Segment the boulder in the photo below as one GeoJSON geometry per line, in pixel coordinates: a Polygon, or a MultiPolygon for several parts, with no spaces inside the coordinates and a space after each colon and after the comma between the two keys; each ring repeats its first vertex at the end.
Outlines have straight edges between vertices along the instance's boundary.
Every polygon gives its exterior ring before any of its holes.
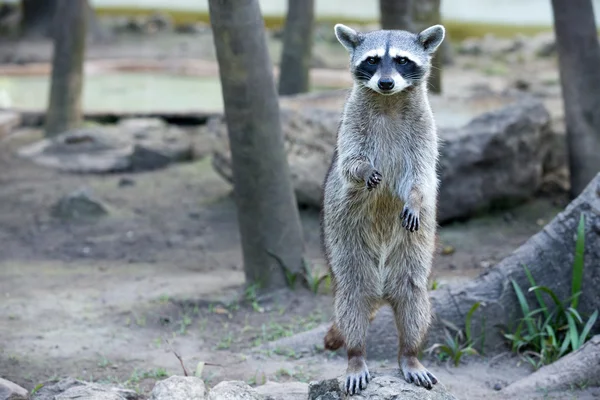
{"type": "MultiPolygon", "coordinates": [[[[441,186],[438,218],[440,222],[466,217],[487,209],[524,200],[533,195],[543,182],[543,166],[553,149],[542,144],[553,143],[549,113],[541,102],[530,97],[522,97],[507,100],[507,105],[501,105],[477,116],[465,125],[459,126],[445,113],[438,123],[441,142],[440,170],[441,186]]],[[[341,109],[283,108],[281,116],[287,155],[297,200],[301,206],[320,207],[322,184],[334,150],[341,109]]],[[[208,121],[208,128],[216,137],[213,165],[217,172],[229,181],[233,181],[226,126],[223,117],[216,117],[208,121]]],[[[479,100],[474,98],[465,107],[479,100]]],[[[482,99],[483,104],[490,99],[482,99]]]]}
{"type": "Polygon", "coordinates": [[[56,218],[68,220],[69,219],[95,219],[107,215],[109,212],[109,208],[99,200],[94,198],[90,190],[86,188],[81,188],[61,198],[52,208],[51,214],[56,218]]]}
{"type": "Polygon", "coordinates": [[[19,113],[7,111],[0,111],[0,139],[7,136],[11,133],[14,128],[18,127],[21,123],[21,117],[19,113]]]}
{"type": "Polygon", "coordinates": [[[30,159],[38,165],[52,168],[67,172],[82,173],[105,173],[129,171],[145,171],[163,168],[172,163],[191,160],[193,151],[190,137],[180,129],[166,125],[161,119],[125,119],[115,126],[104,126],[78,129],[64,133],[53,138],[42,140],[21,148],[18,152],[20,156],[30,159]]]}
{"type": "MultiPolygon", "coordinates": [[[[375,372],[371,374],[372,379],[365,390],[358,394],[352,396],[353,400],[369,399],[370,400],[395,400],[399,399],[412,400],[456,400],[456,397],[448,392],[442,383],[438,383],[430,390],[407,383],[401,376],[384,374],[375,372]]],[[[344,379],[340,378],[328,380],[310,383],[308,400],[341,400],[346,398],[343,391],[344,379]]]]}
{"type": "Polygon", "coordinates": [[[212,388],[209,393],[208,400],[265,400],[264,397],[246,383],[241,381],[223,381],[212,388]]]}
{"type": "Polygon", "coordinates": [[[29,394],[27,390],[16,384],[10,381],[0,378],[0,400],[25,400],[29,399],[29,394]]]}
{"type": "Polygon", "coordinates": [[[207,393],[203,380],[197,377],[191,376],[172,376],[156,383],[151,393],[150,400],[186,400],[190,399],[199,400],[205,400],[207,393]]]}
{"type": "Polygon", "coordinates": [[[307,383],[299,382],[294,382],[280,383],[269,381],[263,385],[255,387],[255,390],[267,400],[306,400],[309,392],[309,386],[307,383]]]}
{"type": "Polygon", "coordinates": [[[77,380],[72,378],[67,378],[58,382],[51,384],[46,384],[33,395],[32,400],[73,400],[77,399],[96,400],[140,400],[144,397],[134,391],[130,390],[106,386],[77,380]]]}

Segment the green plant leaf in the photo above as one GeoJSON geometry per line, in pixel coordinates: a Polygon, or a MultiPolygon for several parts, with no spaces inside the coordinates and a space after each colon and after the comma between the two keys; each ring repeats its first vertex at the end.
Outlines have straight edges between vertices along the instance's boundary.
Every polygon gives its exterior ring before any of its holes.
{"type": "Polygon", "coordinates": [[[535,331],[533,324],[528,316],[530,312],[529,306],[525,297],[521,289],[514,279],[510,279],[516,294],[522,311],[524,316],[525,316],[524,321],[530,334],[533,334],[535,331]]]}
{"type": "MultiPolygon", "coordinates": [[[[584,259],[585,241],[585,217],[583,213],[581,213],[580,219],[577,231],[577,236],[572,278],[572,296],[580,292],[583,278],[584,259]]],[[[571,307],[576,309],[578,305],[579,297],[574,297],[571,303],[571,307]]]]}
{"type": "Polygon", "coordinates": [[[585,342],[588,335],[596,321],[598,317],[598,310],[596,310],[590,317],[587,322],[582,331],[580,335],[579,342],[579,346],[582,346],[585,342]]]}
{"type": "Polygon", "coordinates": [[[566,315],[568,322],[568,336],[570,339],[571,343],[571,347],[573,351],[577,350],[579,347],[579,336],[576,325],[575,321],[570,313],[567,313],[566,315]]]}
{"type": "Polygon", "coordinates": [[[468,312],[466,316],[465,323],[465,332],[467,343],[470,346],[472,343],[471,321],[474,313],[480,306],[482,302],[475,302],[468,312]]]}
{"type": "Polygon", "coordinates": [[[538,287],[530,271],[527,267],[526,265],[523,265],[524,270],[527,277],[530,283],[531,287],[529,290],[530,292],[533,290],[535,293],[536,298],[540,307],[543,311],[545,313],[546,319],[548,316],[548,309],[543,298],[540,293],[532,288],[538,287]]]}

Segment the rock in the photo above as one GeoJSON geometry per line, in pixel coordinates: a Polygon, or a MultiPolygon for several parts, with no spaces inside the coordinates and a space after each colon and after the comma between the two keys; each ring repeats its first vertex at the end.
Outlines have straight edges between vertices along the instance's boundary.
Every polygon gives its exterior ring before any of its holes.
{"type": "Polygon", "coordinates": [[[60,199],[52,208],[51,214],[56,218],[63,219],[92,219],[101,217],[107,215],[109,211],[108,207],[99,200],[93,197],[90,190],[86,188],[76,191],[60,199]]]}
{"type": "MultiPolygon", "coordinates": [[[[550,150],[542,143],[554,143],[549,139],[552,135],[549,114],[541,102],[522,94],[505,105],[479,115],[462,127],[440,127],[439,134],[442,140],[440,163],[441,186],[438,218],[442,223],[502,205],[519,202],[533,195],[543,180],[543,164],[550,150]]],[[[319,208],[321,201],[321,187],[333,153],[341,111],[305,109],[282,109],[282,124],[285,137],[285,146],[297,200],[300,205],[319,208]]],[[[222,117],[209,120],[208,128],[216,137],[213,165],[217,172],[231,183],[232,174],[226,127],[222,117]]]]}
{"type": "Polygon", "coordinates": [[[209,393],[208,400],[265,400],[264,397],[246,383],[241,381],[223,381],[212,388],[209,393]]]}
{"type": "MultiPolygon", "coordinates": [[[[371,382],[368,384],[367,388],[360,393],[351,397],[354,400],[366,399],[373,400],[395,400],[399,399],[408,400],[456,400],[456,397],[448,392],[441,382],[437,384],[430,390],[408,383],[402,378],[396,375],[390,374],[373,373],[371,382]]],[[[340,378],[318,382],[314,382],[310,384],[308,400],[339,400],[347,398],[343,394],[342,390],[344,382],[344,378],[340,378]]]]}
{"type": "Polygon", "coordinates": [[[551,364],[544,366],[530,375],[511,384],[502,391],[507,395],[515,395],[542,391],[546,393],[557,390],[568,390],[575,387],[594,386],[600,386],[600,334],[593,337],[578,350],[565,356],[551,364]]]}
{"type": "Polygon", "coordinates": [[[68,378],[53,384],[46,384],[33,395],[32,400],[77,400],[81,399],[92,400],[141,400],[143,396],[131,390],[124,389],[105,386],[93,383],[76,380],[72,378],[68,378]]]}
{"type": "Polygon", "coordinates": [[[147,32],[151,33],[159,31],[171,30],[173,26],[172,18],[168,15],[163,13],[154,13],[147,18],[146,24],[146,28],[145,26],[147,32]]]}
{"type": "Polygon", "coordinates": [[[108,126],[93,128],[83,128],[67,132],[50,139],[44,139],[21,148],[17,153],[22,157],[30,159],[36,164],[66,172],[85,173],[105,173],[129,171],[144,171],[162,168],[173,163],[190,160],[193,156],[193,149],[190,137],[180,129],[168,126],[161,119],[125,119],[115,126],[108,126]]]}
{"type": "Polygon", "coordinates": [[[307,383],[299,382],[278,383],[276,382],[267,382],[266,384],[256,387],[255,390],[267,400],[306,400],[309,392],[309,386],[307,383]]]}
{"type": "Polygon", "coordinates": [[[0,139],[7,136],[11,133],[14,128],[18,127],[21,123],[21,117],[19,113],[7,111],[0,111],[0,139]]]}
{"type": "Polygon", "coordinates": [[[207,392],[203,380],[197,377],[189,376],[172,376],[156,383],[151,393],[150,400],[188,400],[186,399],[202,400],[206,398],[207,392]]]}
{"type": "Polygon", "coordinates": [[[29,399],[29,395],[27,390],[16,384],[7,380],[0,378],[0,400],[25,400],[29,399]]]}

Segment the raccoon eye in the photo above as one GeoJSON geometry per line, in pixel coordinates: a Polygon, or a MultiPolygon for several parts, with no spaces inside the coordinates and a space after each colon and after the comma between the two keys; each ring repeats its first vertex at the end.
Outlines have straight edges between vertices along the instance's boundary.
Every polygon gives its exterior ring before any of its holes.
{"type": "Polygon", "coordinates": [[[366,60],[368,64],[373,65],[377,64],[378,60],[376,57],[368,57],[366,60]]]}
{"type": "Polygon", "coordinates": [[[398,63],[402,65],[407,64],[408,60],[406,57],[399,57],[396,59],[398,63]]]}

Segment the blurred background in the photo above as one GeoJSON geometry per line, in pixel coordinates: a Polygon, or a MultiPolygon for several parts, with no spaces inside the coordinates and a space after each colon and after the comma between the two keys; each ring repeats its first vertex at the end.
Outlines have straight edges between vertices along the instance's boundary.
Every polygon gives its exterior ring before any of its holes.
{"type": "MultiPolygon", "coordinates": [[[[600,0],[588,1],[580,13],[570,13],[562,26],[565,40],[557,42],[552,2],[566,4],[564,0],[427,0],[410,2],[389,0],[258,0],[262,15],[249,14],[247,22],[230,2],[211,1],[213,7],[221,7],[222,26],[235,32],[233,21],[244,21],[246,36],[236,36],[240,59],[228,60],[222,34],[214,34],[207,0],[71,0],[0,0],[0,375],[32,391],[46,380],[69,376],[89,381],[125,386],[147,395],[156,381],[182,371],[177,355],[210,386],[227,379],[240,379],[256,387],[267,381],[302,382],[341,374],[344,357],[323,354],[321,344],[309,342],[310,351],[278,350],[266,357],[263,346],[326,325],[331,317],[330,281],[320,246],[319,216],[321,185],[333,152],[336,131],[347,90],[352,86],[347,53],[334,36],[333,25],[341,22],[359,30],[406,29],[416,32],[439,22],[447,28],[447,38],[433,60],[435,69],[429,82],[430,98],[442,139],[439,234],[430,289],[439,290],[464,283],[488,271],[545,226],[577,196],[600,169],[593,141],[576,141],[598,133],[584,111],[596,110],[600,53],[595,39],[600,16],[600,0]],[[571,121],[590,121],[592,127],[581,136],[567,135],[559,49],[577,62],[562,67],[564,76],[572,77],[570,99],[582,99],[571,121]],[[243,134],[259,136],[264,147],[254,147],[239,185],[251,200],[236,203],[234,191],[235,148],[243,149],[243,134]],[[295,196],[274,197],[251,177],[260,170],[257,159],[271,164],[295,196]],[[280,118],[280,122],[253,131],[262,104],[280,118]],[[251,238],[260,238],[260,250],[273,243],[280,258],[249,253],[251,238]],[[236,88],[219,70],[251,77],[260,87],[246,83],[236,88]],[[276,229],[264,233],[269,210],[283,204],[276,229]],[[297,240],[279,240],[287,231],[281,227],[292,227],[297,240]],[[235,118],[247,127],[227,134],[235,118]],[[579,46],[582,31],[592,45],[579,46]],[[285,153],[287,166],[271,155],[285,153]]],[[[483,398],[532,371],[514,358],[493,365],[474,357],[455,370],[439,373],[450,390],[471,399],[483,398]]],[[[395,361],[374,355],[381,366],[393,366],[395,361]]],[[[447,361],[449,355],[437,354],[429,362],[447,361]]]]}

